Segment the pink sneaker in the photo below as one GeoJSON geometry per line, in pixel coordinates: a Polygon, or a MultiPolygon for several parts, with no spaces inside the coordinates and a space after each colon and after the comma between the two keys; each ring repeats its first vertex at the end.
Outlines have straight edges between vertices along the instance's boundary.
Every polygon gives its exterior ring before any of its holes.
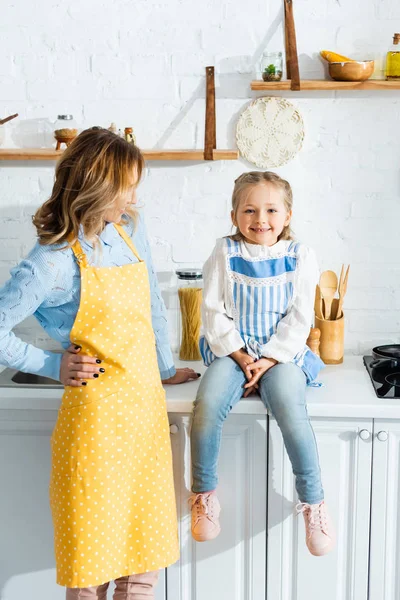
{"type": "Polygon", "coordinates": [[[335,544],[335,534],[333,525],[327,510],[325,502],[323,500],[321,503],[312,505],[299,502],[296,507],[297,514],[303,513],[306,530],[306,544],[311,554],[315,556],[323,556],[331,551],[335,544]]]}
{"type": "Polygon", "coordinates": [[[221,530],[219,519],[221,508],[216,493],[214,491],[210,492],[193,494],[189,499],[191,506],[191,528],[192,536],[196,541],[201,542],[212,540],[218,536],[221,530]]]}

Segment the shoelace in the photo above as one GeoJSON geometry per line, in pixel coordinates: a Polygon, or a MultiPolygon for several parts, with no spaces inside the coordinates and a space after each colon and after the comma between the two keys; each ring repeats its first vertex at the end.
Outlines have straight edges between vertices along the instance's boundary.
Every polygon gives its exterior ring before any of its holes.
{"type": "Polygon", "coordinates": [[[311,504],[299,502],[296,506],[297,515],[298,514],[306,512],[309,524],[310,536],[316,531],[319,531],[329,536],[328,532],[327,517],[324,503],[309,505],[311,504]]]}
{"type": "Polygon", "coordinates": [[[196,507],[196,524],[204,513],[210,520],[210,516],[212,517],[212,514],[209,516],[210,512],[209,500],[212,493],[199,493],[193,495],[189,497],[188,501],[192,507],[190,508],[196,507]]]}

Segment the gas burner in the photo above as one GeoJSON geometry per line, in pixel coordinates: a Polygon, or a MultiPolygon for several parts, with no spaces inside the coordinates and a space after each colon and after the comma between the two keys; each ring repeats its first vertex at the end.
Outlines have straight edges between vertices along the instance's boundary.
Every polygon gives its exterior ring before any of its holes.
{"type": "Polygon", "coordinates": [[[377,360],[370,356],[364,356],[363,360],[375,390],[376,395],[381,398],[400,398],[400,361],[397,359],[383,359],[377,360]]]}
{"type": "Polygon", "coordinates": [[[385,380],[392,385],[396,386],[400,386],[400,372],[396,372],[390,374],[385,377],[385,380]]]}

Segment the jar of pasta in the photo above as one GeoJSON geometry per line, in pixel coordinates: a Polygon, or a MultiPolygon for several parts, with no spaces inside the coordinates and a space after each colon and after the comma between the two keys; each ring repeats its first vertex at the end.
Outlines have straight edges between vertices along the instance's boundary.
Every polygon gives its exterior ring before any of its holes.
{"type": "Polygon", "coordinates": [[[180,311],[178,322],[178,332],[179,358],[182,360],[201,360],[199,348],[199,342],[201,322],[201,312],[202,292],[203,282],[201,269],[181,269],[176,271],[178,282],[178,292],[180,311]]]}

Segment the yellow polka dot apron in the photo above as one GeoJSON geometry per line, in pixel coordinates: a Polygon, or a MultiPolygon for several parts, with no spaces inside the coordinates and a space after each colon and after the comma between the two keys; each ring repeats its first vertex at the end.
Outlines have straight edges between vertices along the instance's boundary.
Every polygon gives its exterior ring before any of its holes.
{"type": "Polygon", "coordinates": [[[70,336],[72,343],[80,345],[82,353],[101,359],[105,373],[81,387],[66,387],[51,441],[52,451],[52,466],[50,486],[50,502],[54,524],[57,583],[69,587],[91,587],[123,576],[161,569],[173,563],[179,558],[175,499],[168,417],[165,398],[156,358],[155,338],[152,327],[149,281],[145,263],[139,258],[131,240],[120,226],[115,227],[140,262],[117,267],[91,267],[78,241],[72,248],[80,267],[81,277],[81,296],[79,309],[70,336]]]}

